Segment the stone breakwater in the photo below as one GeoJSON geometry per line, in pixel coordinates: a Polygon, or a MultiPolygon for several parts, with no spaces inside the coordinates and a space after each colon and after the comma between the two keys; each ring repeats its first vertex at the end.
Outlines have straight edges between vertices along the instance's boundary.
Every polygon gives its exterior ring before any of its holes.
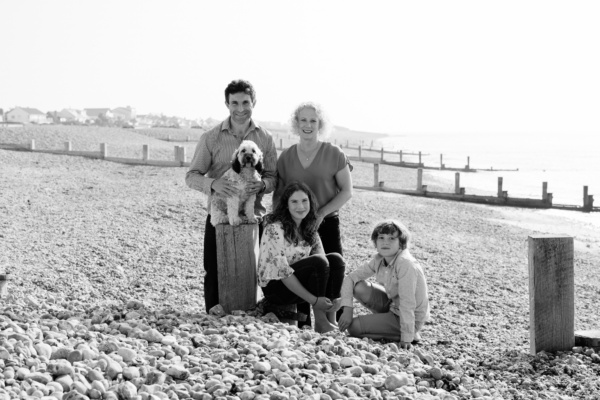
{"type": "Polygon", "coordinates": [[[37,398],[55,400],[88,399],[238,399],[242,400],[261,399],[427,399],[502,398],[497,391],[453,369],[451,362],[439,366],[432,356],[417,348],[412,351],[399,350],[395,343],[384,344],[346,337],[338,332],[324,335],[281,323],[271,314],[258,318],[239,311],[229,315],[183,315],[171,310],[147,311],[140,302],[132,301],[121,310],[96,308],[87,315],[75,315],[69,311],[43,314],[36,318],[5,310],[0,317],[0,399],[19,398],[37,398]]]}

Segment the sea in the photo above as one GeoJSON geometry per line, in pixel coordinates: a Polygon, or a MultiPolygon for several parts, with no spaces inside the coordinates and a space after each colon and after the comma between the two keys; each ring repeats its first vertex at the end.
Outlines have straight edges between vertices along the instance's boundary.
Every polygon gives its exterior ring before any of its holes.
{"type": "MultiPolygon", "coordinates": [[[[472,173],[460,172],[460,186],[468,188],[467,194],[495,195],[498,190],[498,177],[502,177],[502,189],[508,192],[508,197],[542,198],[543,182],[547,182],[547,192],[552,193],[554,204],[583,206],[584,185],[588,187],[588,194],[594,195],[594,206],[600,206],[600,155],[594,139],[588,134],[490,134],[456,133],[449,134],[429,133],[388,135],[373,142],[373,147],[388,150],[403,151],[403,160],[409,162],[418,162],[418,156],[405,156],[409,152],[416,153],[421,152],[421,162],[428,166],[439,167],[441,154],[444,165],[449,168],[464,168],[467,164],[478,172],[472,173]]],[[[454,171],[439,171],[444,178],[454,181],[454,171]]],[[[386,159],[392,159],[394,155],[386,155],[386,159]]],[[[369,148],[371,143],[364,143],[369,148]]]]}

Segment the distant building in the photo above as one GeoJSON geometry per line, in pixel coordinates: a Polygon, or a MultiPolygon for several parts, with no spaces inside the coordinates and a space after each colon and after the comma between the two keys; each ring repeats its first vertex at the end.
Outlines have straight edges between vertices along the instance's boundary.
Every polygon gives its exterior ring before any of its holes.
{"type": "Polygon", "coordinates": [[[87,114],[84,110],[68,109],[64,109],[57,114],[59,119],[60,123],[85,123],[88,118],[87,114]]]}
{"type": "Polygon", "coordinates": [[[15,108],[5,113],[5,118],[6,122],[16,122],[26,124],[45,124],[50,122],[47,118],[46,114],[37,109],[33,108],[21,107],[15,107],[15,108]]]}
{"type": "Polygon", "coordinates": [[[136,110],[133,108],[129,106],[125,107],[118,107],[112,110],[113,118],[117,120],[128,121],[130,121],[136,118],[136,110]]]}
{"type": "Polygon", "coordinates": [[[87,116],[86,121],[91,122],[95,122],[99,120],[110,120],[114,117],[112,111],[108,108],[85,108],[84,110],[87,116]]]}

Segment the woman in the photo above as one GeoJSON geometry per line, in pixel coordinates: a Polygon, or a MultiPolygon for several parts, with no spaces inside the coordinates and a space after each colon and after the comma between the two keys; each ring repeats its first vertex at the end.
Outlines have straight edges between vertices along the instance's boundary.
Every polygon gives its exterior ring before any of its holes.
{"type": "Polygon", "coordinates": [[[321,239],[326,253],[336,252],[343,256],[338,211],[352,196],[352,189],[351,166],[349,160],[339,147],[319,139],[329,134],[330,124],[321,107],[317,103],[307,102],[299,105],[292,114],[291,121],[292,130],[300,139],[299,143],[290,147],[282,152],[277,163],[278,184],[273,199],[274,207],[278,203],[283,189],[289,182],[296,181],[305,182],[313,192],[320,207],[317,212],[319,227],[318,232],[321,239]]]}
{"type": "MultiPolygon", "coordinates": [[[[318,227],[318,233],[321,239],[325,253],[338,253],[343,256],[339,216],[337,211],[352,198],[352,182],[351,173],[352,167],[347,157],[339,147],[327,142],[322,142],[321,138],[326,137],[330,130],[331,125],[321,106],[312,102],[305,102],[296,107],[291,117],[292,132],[300,137],[299,143],[288,148],[281,153],[277,163],[278,182],[273,197],[273,204],[275,208],[278,203],[283,189],[290,181],[301,181],[308,185],[315,195],[320,207],[317,211],[318,227]]],[[[309,315],[310,310],[307,305],[300,305],[297,310],[309,315]]],[[[310,318],[304,323],[299,323],[300,327],[311,324],[310,318]]]]}
{"type": "Polygon", "coordinates": [[[344,278],[345,266],[343,258],[337,253],[325,254],[317,230],[318,224],[316,199],[308,186],[300,182],[292,182],[283,189],[278,203],[272,214],[265,216],[266,225],[261,241],[258,269],[258,281],[267,300],[275,304],[301,304],[306,303],[312,305],[315,321],[315,331],[324,333],[338,328],[335,321],[335,313],[340,307],[340,289],[344,278]]]}

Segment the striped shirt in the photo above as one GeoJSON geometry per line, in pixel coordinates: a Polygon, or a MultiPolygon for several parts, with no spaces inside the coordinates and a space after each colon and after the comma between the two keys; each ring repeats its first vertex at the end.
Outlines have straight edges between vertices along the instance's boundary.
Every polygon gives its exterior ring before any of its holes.
{"type": "Polygon", "coordinates": [[[263,166],[262,179],[265,183],[267,189],[262,193],[256,194],[255,211],[256,216],[262,216],[267,212],[262,202],[263,194],[272,192],[276,186],[276,174],[277,152],[272,136],[267,130],[257,125],[251,119],[249,128],[243,138],[237,138],[233,133],[229,118],[227,119],[202,135],[196,147],[193,159],[185,178],[186,184],[191,188],[202,192],[208,196],[207,209],[210,214],[211,186],[213,181],[221,177],[231,166],[232,156],[243,140],[250,140],[256,143],[263,153],[263,166]]]}

